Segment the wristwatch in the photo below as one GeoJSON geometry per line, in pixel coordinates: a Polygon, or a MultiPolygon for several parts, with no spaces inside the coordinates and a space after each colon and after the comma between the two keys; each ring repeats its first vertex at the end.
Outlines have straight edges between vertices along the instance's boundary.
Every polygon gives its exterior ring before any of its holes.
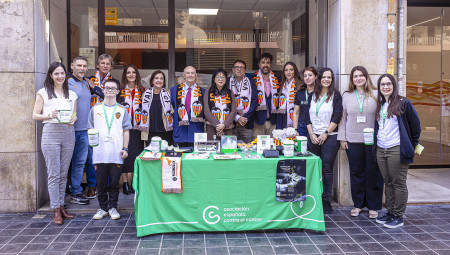
{"type": "Polygon", "coordinates": [[[324,133],[328,135],[329,135],[328,129],[327,131],[326,129],[324,133]]]}
{"type": "Polygon", "coordinates": [[[128,153],[128,148],[124,147],[121,149],[125,151],[128,153]]]}

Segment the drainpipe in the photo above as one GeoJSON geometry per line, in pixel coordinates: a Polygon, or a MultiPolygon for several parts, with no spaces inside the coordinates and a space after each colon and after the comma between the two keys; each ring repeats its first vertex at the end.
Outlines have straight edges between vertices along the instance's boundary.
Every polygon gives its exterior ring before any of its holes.
{"type": "Polygon", "coordinates": [[[399,14],[398,21],[398,64],[397,68],[398,72],[398,82],[399,94],[404,96],[407,95],[403,93],[403,83],[404,85],[403,77],[403,73],[404,51],[404,1],[402,0],[398,0],[398,10],[399,14]]]}

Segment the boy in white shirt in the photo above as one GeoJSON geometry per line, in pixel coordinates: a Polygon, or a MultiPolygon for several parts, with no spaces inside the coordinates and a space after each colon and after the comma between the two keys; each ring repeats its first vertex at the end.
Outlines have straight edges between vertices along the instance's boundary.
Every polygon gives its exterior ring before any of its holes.
{"type": "Polygon", "coordinates": [[[102,89],[105,96],[104,101],[93,106],[90,111],[88,123],[88,129],[96,129],[99,133],[99,145],[93,148],[93,161],[97,182],[97,197],[99,202],[100,208],[92,219],[101,219],[109,214],[112,219],[119,219],[120,215],[117,211],[117,205],[119,193],[119,182],[122,172],[123,161],[128,155],[129,130],[132,126],[126,109],[122,106],[117,104],[116,97],[119,92],[119,85],[117,81],[113,80],[107,80],[102,89]],[[109,197],[107,188],[108,184],[109,179],[109,197]]]}

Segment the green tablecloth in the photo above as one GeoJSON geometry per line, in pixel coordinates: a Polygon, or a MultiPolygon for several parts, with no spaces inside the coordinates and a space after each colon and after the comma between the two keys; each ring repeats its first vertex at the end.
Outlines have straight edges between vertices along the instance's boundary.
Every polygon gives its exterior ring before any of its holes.
{"type": "Polygon", "coordinates": [[[183,194],[165,194],[161,192],[161,161],[143,161],[137,158],[135,164],[133,186],[136,191],[135,204],[135,218],[138,237],[156,233],[202,231],[240,231],[245,230],[268,229],[303,228],[321,231],[325,231],[325,227],[321,195],[323,190],[322,183],[321,160],[315,156],[302,158],[297,157],[289,159],[306,159],[306,200],[302,202],[276,202],[276,170],[278,160],[286,159],[284,157],[276,158],[247,159],[233,160],[214,160],[211,155],[209,160],[193,159],[185,159],[183,154],[182,166],[183,194]]]}

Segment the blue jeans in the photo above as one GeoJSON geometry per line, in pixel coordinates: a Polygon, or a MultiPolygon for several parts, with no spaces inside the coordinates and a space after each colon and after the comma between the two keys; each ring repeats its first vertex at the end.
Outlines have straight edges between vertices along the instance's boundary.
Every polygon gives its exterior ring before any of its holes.
{"type": "Polygon", "coordinates": [[[93,148],[89,146],[87,159],[86,163],[85,168],[87,180],[87,186],[90,187],[96,187],[97,185],[95,170],[92,160],[93,148]]]}
{"type": "Polygon", "coordinates": [[[82,178],[85,164],[87,159],[88,153],[89,143],[86,129],[82,131],[75,131],[75,145],[72,158],[71,182],[71,191],[70,189],[72,195],[77,195],[82,193],[83,189],[81,185],[82,178]]]}

